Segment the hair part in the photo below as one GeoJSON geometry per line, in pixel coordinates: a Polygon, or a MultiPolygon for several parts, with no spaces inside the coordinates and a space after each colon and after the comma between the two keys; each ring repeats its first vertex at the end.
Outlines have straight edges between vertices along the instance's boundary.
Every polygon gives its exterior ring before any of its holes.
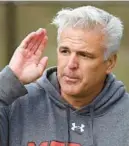
{"type": "Polygon", "coordinates": [[[57,15],[53,20],[52,24],[56,25],[56,26],[58,30],[57,38],[58,42],[60,38],[60,34],[63,30],[64,29],[70,27],[83,29],[87,29],[92,30],[96,28],[100,25],[102,29],[99,29],[104,33],[106,38],[106,42],[104,42],[104,46],[106,49],[105,53],[104,54],[104,59],[107,60],[112,54],[116,54],[118,52],[120,45],[121,40],[123,33],[123,25],[121,21],[118,17],[116,17],[101,9],[91,6],[84,6],[73,9],[69,8],[63,9],[57,13],[57,15]]]}

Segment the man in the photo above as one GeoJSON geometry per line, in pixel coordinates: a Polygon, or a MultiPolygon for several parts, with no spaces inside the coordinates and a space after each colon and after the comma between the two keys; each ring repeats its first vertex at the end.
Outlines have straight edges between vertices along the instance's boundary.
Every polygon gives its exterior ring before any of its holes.
{"type": "Polygon", "coordinates": [[[10,89],[6,90],[7,96],[3,95],[0,98],[0,144],[3,146],[49,146],[101,146],[129,146],[129,96],[126,92],[123,83],[116,80],[114,75],[111,73],[116,63],[117,55],[123,31],[123,25],[119,19],[104,11],[91,6],[87,6],[74,9],[64,9],[58,13],[53,22],[58,28],[58,42],[57,55],[58,59],[57,68],[55,67],[50,68],[45,71],[42,77],[35,82],[30,84],[28,84],[42,75],[47,63],[47,56],[40,60],[41,55],[45,47],[47,40],[47,36],[46,31],[41,29],[36,32],[34,32],[25,38],[14,54],[9,65],[2,73],[4,76],[7,69],[11,74],[10,79],[18,84],[18,93],[15,91],[17,87],[12,83],[14,87],[10,89]],[[25,89],[22,84],[23,84],[27,84],[25,89]],[[20,79],[21,85],[16,78],[20,79]]]}

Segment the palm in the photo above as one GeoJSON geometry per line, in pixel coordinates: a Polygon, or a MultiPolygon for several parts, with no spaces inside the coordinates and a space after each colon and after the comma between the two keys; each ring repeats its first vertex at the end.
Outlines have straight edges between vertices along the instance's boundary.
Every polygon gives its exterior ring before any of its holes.
{"type": "Polygon", "coordinates": [[[36,32],[34,32],[29,35],[23,40],[21,44],[16,50],[9,64],[10,68],[13,70],[16,75],[20,80],[20,81],[24,83],[24,84],[29,83],[35,80],[42,75],[43,72],[46,67],[47,61],[47,57],[44,57],[41,59],[42,54],[45,47],[45,45],[47,41],[47,37],[45,31],[46,30],[41,29],[36,32]]]}

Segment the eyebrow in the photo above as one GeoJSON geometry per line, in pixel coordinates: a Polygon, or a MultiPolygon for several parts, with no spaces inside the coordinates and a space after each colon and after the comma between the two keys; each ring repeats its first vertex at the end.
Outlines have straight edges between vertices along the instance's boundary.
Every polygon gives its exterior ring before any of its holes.
{"type": "Polygon", "coordinates": [[[65,46],[58,46],[59,51],[61,49],[71,49],[69,47],[65,46]]]}

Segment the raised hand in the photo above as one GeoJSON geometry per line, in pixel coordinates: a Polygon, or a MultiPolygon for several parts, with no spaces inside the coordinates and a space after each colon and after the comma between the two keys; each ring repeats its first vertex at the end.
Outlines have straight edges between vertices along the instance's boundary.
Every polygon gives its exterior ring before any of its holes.
{"type": "Polygon", "coordinates": [[[15,74],[23,84],[27,84],[33,81],[34,81],[42,75],[44,70],[45,70],[47,63],[48,57],[43,57],[42,59],[43,52],[45,48],[48,38],[45,29],[40,28],[35,32],[30,33],[21,43],[19,47],[16,50],[13,55],[11,60],[9,64],[9,66],[15,74]]]}

